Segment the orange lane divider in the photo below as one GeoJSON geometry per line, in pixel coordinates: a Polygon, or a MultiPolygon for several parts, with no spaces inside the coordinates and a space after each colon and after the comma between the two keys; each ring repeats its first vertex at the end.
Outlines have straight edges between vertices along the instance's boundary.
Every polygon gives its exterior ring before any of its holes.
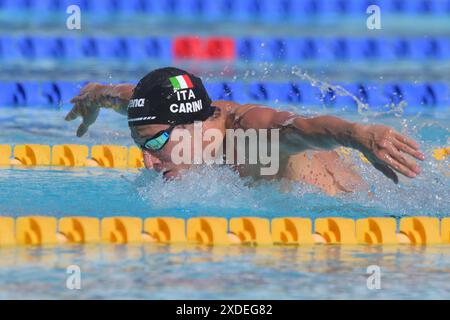
{"type": "MultiPolygon", "coordinates": [[[[90,147],[85,145],[71,144],[57,145],[53,146],[38,144],[20,144],[14,146],[14,151],[10,145],[0,145],[0,166],[18,165],[35,166],[70,166],[74,167],[81,166],[98,166],[110,168],[140,168],[144,167],[142,151],[138,147],[134,146],[129,147],[118,145],[97,145],[90,147]]],[[[439,161],[445,160],[450,154],[450,147],[436,148],[432,152],[432,157],[439,161]]],[[[342,147],[336,149],[340,155],[346,158],[350,156],[351,149],[342,147]]],[[[359,152],[359,157],[368,164],[368,160],[359,152]]]]}
{"type": "Polygon", "coordinates": [[[91,217],[67,217],[59,219],[59,232],[66,238],[67,242],[76,243],[94,243],[100,241],[100,223],[99,219],[91,217]]]}
{"type": "Polygon", "coordinates": [[[319,218],[315,220],[315,232],[321,236],[325,239],[326,243],[333,244],[356,244],[355,225],[355,221],[351,219],[336,217],[332,217],[330,218],[319,218]]]}
{"type": "Polygon", "coordinates": [[[186,242],[186,238],[185,223],[184,219],[179,218],[165,217],[159,217],[157,218],[147,218],[144,223],[144,232],[148,233],[152,237],[158,242],[167,243],[181,243],[186,242]]]}
{"type": "Polygon", "coordinates": [[[138,147],[134,146],[129,147],[117,145],[96,145],[91,147],[84,145],[71,144],[48,146],[50,145],[28,144],[17,145],[13,148],[9,145],[0,145],[0,166],[18,165],[35,166],[57,166],[80,167],[84,166],[93,167],[99,166],[110,168],[143,168],[144,166],[142,151],[138,147]]]}
{"type": "Polygon", "coordinates": [[[56,234],[57,228],[57,219],[53,217],[35,216],[30,216],[28,217],[20,217],[16,219],[16,240],[17,244],[30,245],[40,245],[53,244],[57,242],[57,238],[56,234]]]}
{"type": "Polygon", "coordinates": [[[10,163],[10,159],[12,150],[11,146],[7,145],[0,145],[0,166],[9,165],[10,163]]]}
{"type": "Polygon", "coordinates": [[[103,218],[101,223],[101,227],[102,241],[107,242],[121,244],[143,242],[142,233],[142,219],[134,217],[111,217],[109,218],[103,218]]]}
{"type": "Polygon", "coordinates": [[[366,218],[357,220],[356,225],[356,232],[358,243],[377,244],[394,244],[398,243],[396,232],[396,220],[393,218],[366,218]]]}
{"type": "Polygon", "coordinates": [[[272,220],[272,235],[273,243],[278,244],[292,244],[296,245],[301,244],[313,244],[314,240],[312,232],[312,220],[305,218],[294,218],[276,218],[272,220]]]}
{"type": "Polygon", "coordinates": [[[14,245],[16,242],[14,227],[15,228],[14,222],[15,222],[13,218],[9,217],[0,217],[0,246],[5,245],[14,245]]]}
{"type": "Polygon", "coordinates": [[[270,231],[270,221],[267,219],[255,217],[243,217],[241,218],[234,218],[230,219],[230,232],[238,236],[240,240],[243,244],[258,245],[267,245],[272,244],[272,237],[270,231]]]}
{"type": "Polygon", "coordinates": [[[23,216],[15,219],[10,217],[0,217],[0,246],[23,245],[52,245],[60,243],[104,243],[119,244],[157,242],[165,244],[226,245],[238,244],[256,246],[279,245],[297,245],[327,244],[352,245],[358,244],[371,245],[399,245],[403,244],[418,245],[450,244],[450,216],[441,220],[435,217],[406,217],[401,219],[398,228],[395,218],[379,217],[364,218],[356,220],[338,217],[316,218],[313,225],[311,218],[287,217],[270,219],[255,217],[243,217],[227,219],[220,217],[198,217],[186,219],[171,217],[151,217],[144,220],[139,217],[106,217],[102,219],[94,217],[64,217],[59,219],[46,216],[23,216]]]}
{"type": "Polygon", "coordinates": [[[123,146],[111,145],[98,145],[92,147],[91,151],[92,155],[91,154],[92,160],[96,161],[99,165],[103,167],[114,168],[122,168],[127,167],[127,162],[128,148],[123,146]]]}
{"type": "Polygon", "coordinates": [[[416,244],[434,244],[441,243],[442,239],[440,235],[439,224],[439,219],[432,217],[410,217],[401,219],[400,224],[400,232],[406,235],[410,239],[411,243],[416,244]]]}
{"type": "Polygon", "coordinates": [[[16,145],[14,148],[14,152],[13,157],[17,160],[23,165],[28,165],[32,166],[41,165],[47,166],[50,165],[50,146],[46,145],[32,144],[27,145],[16,145]]]}
{"type": "Polygon", "coordinates": [[[187,226],[187,236],[189,241],[193,243],[208,245],[226,245],[231,243],[228,233],[228,222],[225,218],[213,217],[201,217],[199,218],[189,218],[187,226]]]}
{"type": "Polygon", "coordinates": [[[433,157],[437,160],[445,160],[450,154],[450,147],[445,147],[443,148],[439,148],[434,150],[433,153],[433,157]]]}
{"type": "Polygon", "coordinates": [[[144,166],[142,150],[139,148],[135,146],[131,146],[129,149],[128,158],[128,167],[133,168],[143,168],[144,166]]]}
{"type": "Polygon", "coordinates": [[[52,165],[57,166],[85,166],[88,158],[89,152],[89,148],[84,145],[56,145],[52,147],[52,165]]]}
{"type": "Polygon", "coordinates": [[[441,231],[442,241],[445,243],[450,243],[450,218],[443,218],[441,222],[441,231]]]}

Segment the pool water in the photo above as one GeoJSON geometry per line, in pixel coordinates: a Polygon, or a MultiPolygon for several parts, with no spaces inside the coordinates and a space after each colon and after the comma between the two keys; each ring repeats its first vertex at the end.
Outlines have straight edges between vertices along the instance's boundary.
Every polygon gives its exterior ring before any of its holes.
{"type": "MultiPolygon", "coordinates": [[[[322,80],[331,84],[354,83],[407,84],[440,83],[448,86],[450,82],[450,29],[447,1],[395,1],[410,9],[403,12],[394,11],[390,0],[382,2],[382,30],[367,30],[364,1],[316,1],[322,8],[333,10],[333,3],[349,3],[353,11],[348,15],[329,15],[330,11],[311,13],[303,10],[291,10],[289,19],[270,17],[277,12],[253,10],[249,5],[256,1],[230,1],[239,4],[233,15],[220,9],[202,16],[194,14],[197,1],[181,1],[175,16],[164,11],[179,3],[175,1],[140,1],[161,5],[163,12],[153,13],[108,11],[103,6],[112,3],[130,5],[139,1],[93,1],[100,9],[82,11],[82,30],[66,30],[65,1],[0,1],[0,88],[6,83],[46,83],[95,81],[107,83],[126,82],[135,83],[152,69],[171,65],[187,69],[199,75],[208,84],[219,81],[242,83],[305,81],[322,80]],[[349,40],[349,52],[362,51],[358,41],[373,39],[381,45],[376,57],[334,59],[329,47],[314,59],[268,60],[258,55],[270,41],[285,38],[311,39],[316,44],[333,40],[349,40]],[[237,50],[235,60],[178,60],[165,45],[184,35],[233,38],[237,50]],[[142,42],[131,41],[130,50],[123,56],[100,44],[99,57],[83,51],[80,44],[91,37],[102,40],[132,37],[164,40],[160,52],[137,58],[142,42]],[[45,37],[77,40],[78,46],[72,52],[71,47],[60,57],[42,42],[45,37]],[[440,55],[430,58],[426,45],[430,39],[439,40],[440,55]],[[411,50],[403,50],[404,58],[394,58],[394,45],[404,49],[411,42],[411,50]],[[417,7],[431,5],[431,11],[417,14],[417,7]],[[254,47],[243,53],[247,38],[254,47]],[[24,10],[26,3],[36,4],[24,10]]],[[[337,246],[333,245],[252,247],[238,246],[219,247],[181,246],[149,243],[144,245],[76,245],[0,248],[0,299],[450,299],[450,245],[409,246],[337,246]],[[74,265],[81,269],[81,290],[69,290],[67,268],[74,265]],[[371,265],[380,268],[380,289],[370,290],[367,284],[371,265]]],[[[313,218],[331,216],[356,218],[421,216],[448,217],[450,205],[450,159],[438,161],[432,157],[433,149],[450,146],[450,107],[448,93],[438,92],[440,106],[407,106],[405,114],[398,105],[390,112],[376,104],[359,113],[324,107],[319,103],[287,105],[280,101],[267,101],[267,105],[305,115],[333,114],[351,121],[389,125],[419,142],[427,160],[421,163],[422,172],[415,180],[401,177],[398,185],[394,184],[352,152],[350,156],[372,193],[360,192],[331,197],[308,185],[275,181],[256,182],[241,178],[228,167],[199,167],[189,172],[180,180],[166,182],[155,171],[126,169],[47,167],[0,167],[0,216],[48,215],[54,217],[77,216],[134,216],[141,217],[172,216],[186,218],[201,216],[218,216],[222,217],[253,216],[268,218],[296,216],[313,218]]],[[[62,106],[49,108],[29,102],[28,107],[0,105],[0,144],[102,144],[133,145],[125,117],[103,109],[97,121],[82,139],[74,136],[80,120],[65,123],[64,118],[70,107],[65,100],[62,106]]],[[[0,94],[0,101],[9,101],[11,94],[5,89],[0,94]]],[[[28,99],[36,98],[37,91],[29,91],[28,99]]],[[[217,8],[222,1],[209,1],[217,8]]],[[[300,5],[314,2],[293,1],[300,5]]]]}
{"type": "MultiPolygon", "coordinates": [[[[320,245],[301,247],[208,247],[147,245],[99,245],[32,248],[0,248],[0,298],[63,298],[84,299],[88,298],[163,299],[316,299],[394,298],[402,299],[450,297],[450,246],[384,246],[340,246],[320,245]],[[69,290],[66,286],[67,276],[66,267],[77,264],[82,271],[81,290],[69,290]],[[372,265],[381,267],[381,290],[369,290],[367,286],[367,268],[372,265]]],[[[449,135],[448,114],[441,112],[433,116],[400,116],[367,112],[361,115],[338,113],[342,117],[356,121],[386,123],[419,141],[427,157],[423,164],[423,172],[416,180],[401,178],[396,186],[371,167],[361,161],[356,153],[352,155],[359,171],[375,194],[369,197],[365,192],[330,197],[307,185],[294,184],[289,187],[278,181],[258,183],[240,177],[227,166],[201,167],[189,172],[179,181],[164,182],[159,174],[148,170],[121,170],[97,168],[31,167],[1,168],[0,173],[0,199],[2,215],[17,216],[34,214],[56,216],[84,215],[97,217],[128,215],[144,217],[163,216],[189,217],[202,216],[255,216],[262,217],[299,216],[306,217],[337,216],[357,218],[372,216],[390,216],[398,218],[412,215],[448,216],[450,183],[448,160],[439,161],[430,156],[433,149],[448,144],[449,135]]],[[[17,144],[22,142],[56,144],[63,143],[132,145],[125,118],[104,110],[85,138],[73,137],[78,123],[62,121],[67,110],[23,109],[0,110],[2,129],[0,136],[2,143],[17,144]]],[[[305,114],[331,113],[323,108],[311,107],[296,111],[305,114]]]]}
{"type": "MultiPolygon", "coordinates": [[[[447,215],[449,206],[449,160],[439,161],[432,157],[432,151],[436,148],[446,146],[449,141],[448,113],[442,112],[433,117],[397,116],[366,112],[360,115],[339,113],[338,115],[353,121],[381,123],[387,124],[418,141],[427,157],[421,164],[423,171],[416,179],[400,178],[400,183],[395,185],[369,165],[362,162],[356,152],[351,155],[358,170],[375,195],[370,197],[364,192],[331,197],[319,192],[311,186],[299,184],[286,185],[277,181],[256,183],[248,179],[242,179],[227,166],[201,167],[190,172],[180,181],[164,182],[156,172],[145,170],[119,170],[98,168],[24,167],[14,168],[3,168],[0,172],[2,214],[17,215],[38,214],[59,216],[70,215],[135,215],[150,216],[166,214],[182,217],[188,217],[206,214],[224,216],[254,215],[268,217],[300,215],[314,217],[326,214],[353,217],[378,215],[382,216],[427,215],[442,217],[447,215]],[[35,204],[39,198],[39,207],[35,204]],[[17,193],[22,195],[18,200],[17,193]]],[[[10,144],[29,143],[61,144],[68,143],[89,144],[110,144],[133,145],[125,117],[104,110],[85,137],[79,138],[74,136],[78,123],[62,121],[67,110],[54,111],[48,110],[10,109],[0,111],[0,118],[5,129],[0,135],[2,143],[10,144]]],[[[327,109],[313,108],[302,110],[285,107],[303,114],[317,114],[330,113],[327,109]]]]}
{"type": "Polygon", "coordinates": [[[0,298],[19,299],[235,299],[448,299],[450,292],[448,281],[450,254],[450,246],[432,246],[422,247],[402,246],[398,247],[317,245],[304,247],[183,247],[159,245],[103,245],[67,246],[54,248],[14,248],[1,250],[2,257],[0,268],[0,298]],[[81,290],[71,290],[66,287],[67,269],[71,264],[81,267],[81,290]],[[380,289],[367,289],[368,266],[380,266],[380,289]]]}

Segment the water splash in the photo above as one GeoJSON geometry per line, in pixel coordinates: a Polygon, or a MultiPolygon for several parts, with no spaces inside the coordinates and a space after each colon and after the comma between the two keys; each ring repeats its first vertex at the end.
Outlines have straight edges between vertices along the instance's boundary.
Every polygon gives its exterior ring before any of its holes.
{"type": "MultiPolygon", "coordinates": [[[[397,117],[401,117],[404,115],[404,111],[407,106],[407,102],[403,100],[398,103],[399,104],[392,103],[385,105],[386,110],[382,111],[376,111],[370,108],[369,104],[364,102],[345,88],[339,85],[334,85],[322,80],[316,78],[310,75],[305,71],[301,70],[298,66],[293,66],[291,73],[308,82],[314,87],[318,87],[323,97],[332,90],[337,96],[349,97],[355,102],[357,106],[357,110],[358,114],[369,116],[391,115],[391,114],[397,117]]],[[[367,122],[369,118],[366,118],[361,121],[367,122]]]]}
{"type": "Polygon", "coordinates": [[[343,87],[339,85],[333,85],[324,81],[315,78],[311,76],[305,71],[303,71],[296,66],[292,68],[292,74],[293,74],[299,77],[303,80],[308,81],[313,87],[317,87],[321,92],[324,96],[331,89],[339,96],[347,96],[353,99],[357,105],[358,113],[361,113],[366,110],[369,110],[369,105],[363,102],[357,97],[351,93],[343,87]]]}
{"type": "Polygon", "coordinates": [[[395,185],[370,165],[362,163],[355,151],[351,156],[359,172],[372,191],[370,195],[366,192],[343,194],[333,197],[324,194],[312,186],[296,182],[292,183],[284,181],[268,181],[256,182],[250,179],[240,177],[235,171],[225,166],[202,166],[184,173],[182,179],[166,182],[157,173],[144,170],[134,183],[139,195],[149,208],[149,212],[168,213],[172,215],[183,217],[206,215],[230,216],[255,215],[269,218],[283,216],[307,216],[313,218],[325,215],[331,215],[358,218],[356,217],[373,216],[438,215],[443,216],[447,214],[446,210],[450,205],[449,191],[450,181],[440,170],[449,166],[448,162],[429,161],[423,165],[423,173],[417,178],[412,180],[401,176],[399,185],[395,185]]]}

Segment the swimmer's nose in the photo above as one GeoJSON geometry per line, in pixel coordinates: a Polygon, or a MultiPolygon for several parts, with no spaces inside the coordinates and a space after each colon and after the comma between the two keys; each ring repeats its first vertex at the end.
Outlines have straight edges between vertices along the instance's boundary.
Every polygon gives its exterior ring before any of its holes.
{"type": "Polygon", "coordinates": [[[149,169],[152,168],[159,172],[160,171],[162,170],[163,164],[162,166],[162,161],[158,158],[145,151],[143,153],[145,167],[149,169]]]}
{"type": "Polygon", "coordinates": [[[152,163],[153,169],[157,171],[158,172],[162,171],[164,167],[163,164],[163,162],[158,158],[151,155],[150,154],[150,158],[152,163]]]}
{"type": "Polygon", "coordinates": [[[159,163],[153,163],[153,168],[158,172],[159,172],[163,170],[163,166],[161,162],[159,163]]]}

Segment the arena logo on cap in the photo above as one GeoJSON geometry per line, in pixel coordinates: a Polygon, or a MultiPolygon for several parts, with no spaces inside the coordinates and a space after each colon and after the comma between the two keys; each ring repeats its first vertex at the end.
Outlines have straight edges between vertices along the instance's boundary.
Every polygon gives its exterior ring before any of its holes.
{"type": "Polygon", "coordinates": [[[176,90],[187,89],[192,88],[194,87],[191,80],[188,75],[184,74],[185,75],[181,75],[169,78],[170,81],[175,91],[176,90]]]}
{"type": "Polygon", "coordinates": [[[145,102],[145,98],[142,98],[138,99],[133,99],[129,101],[128,108],[133,108],[144,107],[145,102]]]}

